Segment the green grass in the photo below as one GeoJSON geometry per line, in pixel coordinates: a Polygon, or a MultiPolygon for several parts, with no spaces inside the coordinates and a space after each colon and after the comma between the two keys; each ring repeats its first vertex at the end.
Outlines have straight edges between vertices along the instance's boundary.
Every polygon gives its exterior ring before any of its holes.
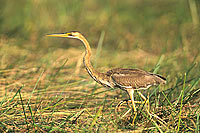
{"type": "MultiPolygon", "coordinates": [[[[149,0],[141,1],[137,0],[133,1],[67,1],[63,0],[58,2],[53,0],[43,1],[25,1],[21,0],[20,2],[8,1],[1,1],[0,8],[1,13],[0,18],[0,132],[93,132],[147,131],[152,132],[199,132],[200,128],[199,116],[200,110],[200,55],[200,41],[199,37],[200,33],[198,26],[194,25],[191,16],[191,8],[196,5],[189,6],[187,0],[179,1],[180,0],[158,1],[149,0]],[[127,95],[124,91],[117,89],[107,89],[96,83],[88,75],[80,59],[84,49],[80,42],[75,40],[50,38],[45,37],[45,34],[59,32],[71,31],[69,30],[77,30],[82,32],[87,38],[91,44],[93,52],[92,62],[97,70],[104,72],[112,68],[120,67],[127,68],[138,68],[155,73],[160,74],[167,78],[167,84],[163,86],[153,87],[142,92],[145,96],[149,96],[150,107],[150,111],[160,117],[163,121],[159,122],[156,118],[151,119],[147,114],[143,105],[137,105],[138,114],[134,126],[131,123],[134,115],[130,112],[123,120],[118,116],[127,110],[128,106],[124,105],[120,113],[115,114],[115,106],[122,100],[128,99],[127,95]]],[[[135,100],[142,100],[139,96],[135,94],[135,100]]]]}

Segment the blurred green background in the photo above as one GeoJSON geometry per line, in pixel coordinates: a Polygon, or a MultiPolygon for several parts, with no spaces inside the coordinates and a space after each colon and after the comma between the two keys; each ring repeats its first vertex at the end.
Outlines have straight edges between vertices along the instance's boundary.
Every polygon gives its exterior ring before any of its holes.
{"type": "MultiPolygon", "coordinates": [[[[62,39],[48,39],[44,34],[71,31],[79,31],[84,34],[91,44],[91,48],[97,48],[101,34],[105,33],[103,37],[103,49],[108,50],[115,51],[119,53],[125,51],[130,51],[140,49],[149,54],[152,54],[158,57],[164,54],[173,56],[182,55],[176,62],[181,61],[179,62],[190,64],[199,53],[200,45],[200,34],[198,22],[199,1],[192,5],[190,1],[195,2],[194,0],[170,0],[166,1],[160,0],[122,0],[112,0],[108,1],[104,0],[88,0],[84,1],[78,0],[61,0],[57,1],[53,0],[34,0],[30,1],[24,0],[20,0],[16,1],[10,0],[5,1],[1,0],[0,9],[0,35],[3,40],[16,40],[11,44],[18,47],[28,49],[32,52],[41,50],[46,52],[53,51],[58,48],[68,48],[72,46],[78,48],[83,48],[75,41],[70,41],[66,46],[66,40],[62,39]]],[[[130,55],[133,57],[138,55],[130,55]]]]}
{"type": "Polygon", "coordinates": [[[26,40],[35,41],[38,46],[43,39],[46,33],[71,31],[72,30],[77,30],[82,32],[93,44],[92,46],[96,47],[99,36],[103,30],[106,34],[104,42],[105,46],[110,49],[131,50],[137,47],[144,49],[144,50],[155,54],[159,54],[175,50],[184,47],[184,39],[188,40],[190,44],[186,44],[194,55],[197,54],[200,47],[199,42],[199,28],[193,28],[191,13],[188,0],[169,0],[165,1],[161,0],[122,0],[124,1],[116,0],[112,0],[108,1],[104,0],[88,0],[84,1],[78,0],[61,0],[57,1],[53,0],[33,0],[29,1],[25,0],[20,0],[16,1],[10,0],[5,1],[1,0],[0,9],[0,34],[9,38],[15,38],[19,40],[26,40]]]}
{"type": "MultiPolygon", "coordinates": [[[[194,61],[199,62],[200,39],[199,16],[199,1],[191,0],[170,0],[166,1],[160,0],[122,0],[112,0],[108,1],[104,0],[87,0],[83,1],[79,0],[61,0],[57,1],[53,0],[34,0],[30,1],[24,0],[20,0],[16,1],[10,0],[5,1],[1,0],[0,9],[0,35],[2,42],[4,41],[8,42],[7,48],[7,53],[14,53],[9,49],[18,48],[19,50],[24,50],[29,53],[35,52],[38,57],[44,53],[52,52],[60,48],[65,48],[74,47],[82,50],[82,46],[77,41],[62,39],[54,39],[45,37],[45,34],[51,33],[71,31],[79,31],[83,33],[89,41],[92,48],[96,49],[103,34],[103,51],[108,51],[108,54],[102,54],[110,58],[118,58],[117,55],[124,52],[130,52],[129,54],[129,58],[124,58],[123,62],[116,62],[113,64],[105,63],[101,66],[115,66],[119,64],[118,66],[124,66],[121,64],[127,64],[127,66],[138,63],[132,62],[131,58],[137,58],[137,56],[143,55],[143,58],[138,58],[144,60],[150,58],[157,57],[150,64],[155,64],[158,59],[161,55],[165,55],[168,59],[165,60],[165,69],[169,71],[173,64],[178,70],[176,71],[185,71],[194,61]],[[141,52],[131,52],[134,50],[141,50],[141,52]],[[182,63],[181,67],[177,64],[182,63]],[[111,55],[109,51],[113,51],[111,55]]],[[[11,68],[16,66],[12,63],[6,67],[11,68]]],[[[6,53],[1,51],[0,55],[4,55],[6,53]]],[[[5,47],[4,43],[0,43],[2,47],[5,47]]],[[[23,58],[27,58],[27,54],[22,57],[23,58]]],[[[20,55],[15,54],[18,58],[20,55]]],[[[119,57],[123,59],[123,55],[119,57]]]]}

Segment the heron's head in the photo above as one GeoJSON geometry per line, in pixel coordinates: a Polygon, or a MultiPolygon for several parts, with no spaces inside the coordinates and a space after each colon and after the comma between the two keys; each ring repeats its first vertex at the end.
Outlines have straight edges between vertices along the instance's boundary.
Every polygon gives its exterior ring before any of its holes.
{"type": "Polygon", "coordinates": [[[60,33],[48,34],[45,36],[56,37],[60,37],[73,38],[79,39],[81,34],[80,32],[76,31],[72,31],[70,32],[60,33]]]}

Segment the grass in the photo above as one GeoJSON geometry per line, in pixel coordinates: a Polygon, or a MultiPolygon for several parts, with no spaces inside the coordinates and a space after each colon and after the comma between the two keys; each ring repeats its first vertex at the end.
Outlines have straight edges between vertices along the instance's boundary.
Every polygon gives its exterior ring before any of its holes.
{"type": "MultiPolygon", "coordinates": [[[[63,1],[59,3],[50,0],[48,1],[34,1],[17,3],[4,1],[4,7],[0,6],[1,13],[0,20],[0,87],[0,132],[7,132],[114,132],[141,131],[158,132],[198,132],[200,128],[199,116],[200,110],[200,82],[199,28],[195,26],[189,10],[196,5],[189,6],[186,0],[181,2],[172,0],[165,2],[161,1],[155,2],[150,0],[141,2],[136,0],[131,2],[127,1],[105,2],[107,1],[63,1]],[[69,31],[72,30],[79,30],[87,37],[92,46],[93,54],[92,62],[97,70],[104,72],[115,67],[132,68],[138,68],[160,74],[167,78],[167,84],[163,86],[154,87],[141,93],[149,97],[150,107],[150,111],[160,117],[163,121],[159,122],[156,118],[151,119],[146,113],[143,105],[137,105],[138,114],[134,126],[131,125],[133,114],[129,113],[123,120],[118,116],[127,110],[128,106],[124,105],[120,113],[115,114],[115,107],[121,100],[128,99],[127,94],[123,91],[116,88],[112,89],[105,88],[93,81],[86,72],[82,63],[81,57],[84,49],[81,45],[79,41],[63,39],[48,38],[44,35],[49,33],[69,31]]],[[[135,94],[135,100],[142,100],[139,96],[135,94]]]]}

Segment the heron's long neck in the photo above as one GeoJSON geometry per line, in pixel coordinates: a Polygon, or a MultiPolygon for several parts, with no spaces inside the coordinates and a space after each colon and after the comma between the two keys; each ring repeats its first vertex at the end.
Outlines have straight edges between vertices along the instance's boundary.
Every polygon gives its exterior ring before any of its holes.
{"type": "Polygon", "coordinates": [[[86,51],[85,50],[85,55],[83,59],[83,62],[86,68],[86,69],[91,77],[96,81],[99,82],[97,81],[98,77],[101,73],[95,70],[91,64],[90,60],[92,52],[91,51],[90,45],[89,44],[87,40],[82,36],[81,35],[80,39],[83,43],[85,47],[86,51]]]}

